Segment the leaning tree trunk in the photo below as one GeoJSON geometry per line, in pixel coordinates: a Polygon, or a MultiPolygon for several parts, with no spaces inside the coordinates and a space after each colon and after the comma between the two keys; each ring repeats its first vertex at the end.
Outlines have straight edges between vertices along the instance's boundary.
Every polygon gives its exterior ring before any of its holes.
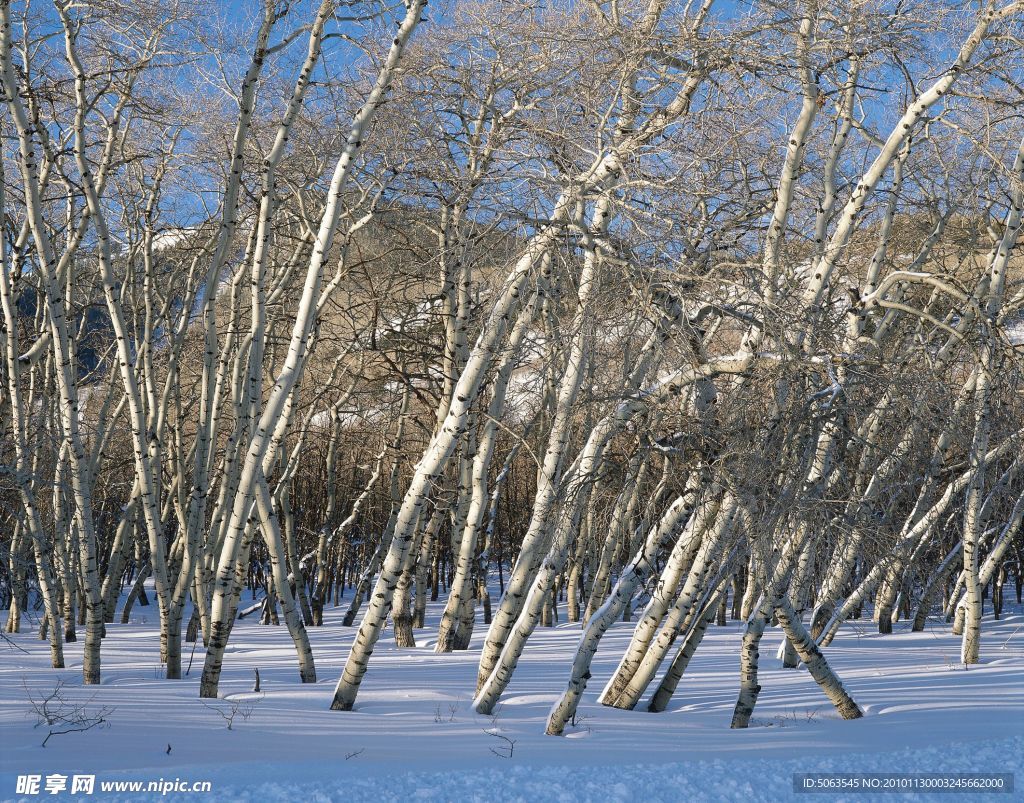
{"type": "Polygon", "coordinates": [[[686,636],[683,644],[672,661],[649,704],[647,710],[652,713],[657,713],[665,710],[688,666],[703,638],[708,626],[715,615],[715,609],[724,595],[724,591],[717,596],[713,597],[686,636]]]}
{"type": "Polygon", "coordinates": [[[814,679],[833,703],[843,719],[854,719],[862,717],[863,713],[846,691],[837,675],[831,669],[824,656],[810,637],[787,598],[783,597],[775,609],[776,615],[787,636],[814,679]]]}

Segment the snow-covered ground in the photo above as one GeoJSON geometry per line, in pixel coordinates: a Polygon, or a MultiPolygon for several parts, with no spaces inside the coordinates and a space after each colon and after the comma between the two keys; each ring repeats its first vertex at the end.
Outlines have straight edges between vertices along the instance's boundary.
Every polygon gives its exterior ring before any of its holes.
{"type": "MultiPolygon", "coordinates": [[[[795,795],[794,772],[1015,772],[1017,790],[984,798],[1024,801],[1024,612],[1014,602],[1000,623],[986,616],[981,664],[966,670],[958,663],[959,641],[942,621],[932,620],[924,633],[910,633],[901,622],[892,636],[878,636],[869,620],[849,623],[825,654],[867,715],[859,721],[841,721],[805,670],[785,670],[774,657],[781,632],[769,630],[761,651],[763,691],[750,729],[736,732],[728,728],[737,690],[739,623],[711,628],[665,714],[600,707],[595,698],[623,651],[633,626],[620,623],[605,637],[577,723],[563,738],[542,735],[547,712],[563,685],[580,629],[568,624],[537,630],[495,717],[478,716],[470,707],[483,628],[479,626],[470,652],[434,655],[438,603],[413,649],[397,649],[387,632],[378,644],[354,712],[332,712],[327,708],[355,629],[340,627],[343,608],[325,611],[326,627],[310,629],[320,683],[300,685],[291,644],[284,626],[260,626],[253,617],[237,623],[226,655],[220,701],[200,701],[196,695],[204,656],[200,645],[186,680],[161,680],[155,606],[135,607],[130,625],[110,624],[103,648],[103,685],[81,686],[81,642],[65,645],[67,670],[49,670],[47,645],[37,640],[31,626],[0,646],[0,800],[55,798],[44,791],[47,775],[96,775],[95,792],[79,799],[262,801],[351,800],[622,801],[833,799],[864,800],[864,793],[795,795]],[[92,711],[112,709],[106,727],[51,737],[46,747],[26,694],[38,699],[52,691],[58,678],[65,680],[65,697],[92,711]],[[102,793],[100,782],[177,780],[188,783],[210,781],[210,793],[102,793]],[[40,775],[40,794],[17,795],[17,776],[40,775]],[[254,668],[260,669],[263,693],[253,694],[254,668]],[[233,707],[237,709],[230,731],[225,725],[233,707]]],[[[979,793],[953,799],[981,799],[979,793]]]]}

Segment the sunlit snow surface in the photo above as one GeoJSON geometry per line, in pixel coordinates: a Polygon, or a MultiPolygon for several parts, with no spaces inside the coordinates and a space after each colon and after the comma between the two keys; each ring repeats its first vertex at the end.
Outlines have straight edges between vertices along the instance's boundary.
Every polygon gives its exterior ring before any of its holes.
{"type": "MultiPolygon", "coordinates": [[[[49,670],[48,646],[36,638],[36,621],[26,622],[11,644],[0,645],[0,800],[16,799],[16,775],[96,774],[97,792],[81,800],[350,801],[354,800],[623,801],[834,799],[865,800],[866,794],[794,796],[791,776],[797,772],[1015,772],[1016,793],[983,796],[991,800],[1024,800],[1024,614],[1013,602],[999,623],[985,610],[981,664],[966,670],[959,663],[959,641],[939,619],[930,620],[924,633],[911,633],[902,621],[891,636],[878,635],[870,620],[849,622],[825,653],[866,715],[861,721],[842,722],[805,670],[784,670],[774,656],[781,632],[769,629],[761,648],[761,697],[749,730],[733,731],[728,728],[737,689],[740,624],[711,628],[665,714],[600,707],[595,698],[627,644],[633,625],[620,623],[604,638],[577,721],[564,738],[543,736],[546,714],[564,684],[580,627],[567,624],[536,630],[495,718],[476,715],[469,706],[484,629],[479,625],[470,651],[436,656],[433,651],[440,603],[433,603],[416,649],[397,649],[388,629],[380,639],[353,713],[327,710],[355,629],[340,627],[344,607],[325,611],[326,627],[310,629],[320,683],[299,684],[291,642],[284,626],[260,626],[253,616],[235,624],[221,682],[222,702],[200,701],[197,694],[204,653],[200,645],[185,681],[161,680],[155,606],[135,607],[130,625],[110,624],[103,648],[103,685],[81,687],[81,641],[65,646],[67,670],[49,670]],[[108,727],[53,737],[45,749],[39,746],[46,733],[26,701],[26,688],[37,698],[52,689],[58,676],[67,682],[66,697],[91,709],[113,708],[108,727]],[[212,782],[210,794],[100,794],[99,781],[176,779],[212,782]],[[236,700],[249,719],[237,715],[230,731],[216,708],[226,712],[236,700]],[[254,666],[260,668],[263,694],[252,694],[254,666]]],[[[972,800],[982,795],[878,796],[890,799],[972,800]]],[[[68,799],[43,793],[24,800],[68,799]]]]}

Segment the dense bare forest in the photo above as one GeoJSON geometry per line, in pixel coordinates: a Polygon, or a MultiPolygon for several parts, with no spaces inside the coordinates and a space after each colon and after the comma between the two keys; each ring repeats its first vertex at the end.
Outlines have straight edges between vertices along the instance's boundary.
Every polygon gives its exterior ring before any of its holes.
{"type": "Polygon", "coordinates": [[[758,701],[762,638],[780,632],[783,667],[805,667],[840,718],[862,717],[856,691],[829,662],[830,643],[855,618],[882,634],[934,624],[961,637],[961,665],[985,661],[988,629],[1021,594],[1024,502],[1024,262],[1020,242],[1024,189],[1024,4],[1015,0],[803,1],[625,0],[374,3],[266,0],[233,10],[183,0],[10,2],[0,1],[2,300],[0,420],[0,594],[8,642],[29,630],[47,643],[54,669],[74,641],[85,686],[103,683],[108,635],[152,604],[150,652],[172,684],[191,653],[202,668],[198,696],[217,699],[235,630],[257,618],[293,649],[294,681],[317,682],[310,634],[328,626],[355,633],[327,708],[353,710],[378,643],[473,654],[477,682],[465,690],[478,714],[494,712],[541,629],[574,622],[575,648],[561,657],[546,733],[564,734],[593,678],[603,706],[665,712],[706,634],[735,622],[732,728],[747,728],[758,701]],[[629,631],[610,676],[590,673],[604,636],[625,620],[629,631]]]}

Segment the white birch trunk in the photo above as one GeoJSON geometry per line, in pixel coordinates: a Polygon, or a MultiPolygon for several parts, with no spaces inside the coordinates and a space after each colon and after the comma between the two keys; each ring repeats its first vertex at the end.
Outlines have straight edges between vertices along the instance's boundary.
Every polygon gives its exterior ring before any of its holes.
{"type": "Polygon", "coordinates": [[[369,97],[355,118],[343,152],[337,163],[331,182],[327,205],[321,219],[295,319],[284,367],[274,384],[247,450],[232,508],[218,567],[211,617],[211,634],[200,691],[202,697],[216,697],[223,654],[230,629],[230,621],[226,616],[231,594],[234,573],[233,567],[240,550],[243,532],[251,509],[258,472],[270,446],[272,427],[282,419],[282,414],[302,373],[320,293],[323,265],[333,242],[340,216],[342,195],[353,165],[375,112],[384,97],[402,53],[418,22],[424,6],[423,0],[411,0],[369,97]]]}

